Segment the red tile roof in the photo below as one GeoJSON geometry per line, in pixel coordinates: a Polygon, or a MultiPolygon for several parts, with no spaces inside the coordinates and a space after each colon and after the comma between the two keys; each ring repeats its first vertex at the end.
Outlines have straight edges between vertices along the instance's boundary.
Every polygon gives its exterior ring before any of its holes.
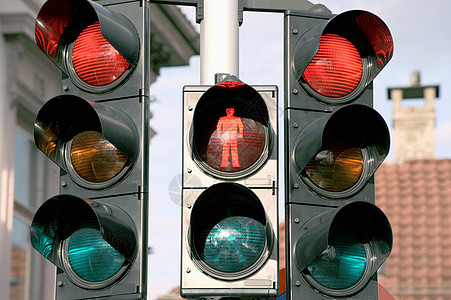
{"type": "Polygon", "coordinates": [[[376,203],[386,214],[392,226],[394,241],[393,250],[380,273],[380,283],[397,299],[428,300],[451,299],[451,160],[415,160],[400,162],[385,162],[376,173],[375,185],[376,189],[376,203]]]}

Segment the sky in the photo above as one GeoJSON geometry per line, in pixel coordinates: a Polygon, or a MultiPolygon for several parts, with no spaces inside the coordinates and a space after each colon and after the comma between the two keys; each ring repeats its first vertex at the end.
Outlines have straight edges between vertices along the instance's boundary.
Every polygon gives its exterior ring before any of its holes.
{"type": "MultiPolygon", "coordinates": [[[[361,9],[369,11],[380,17],[388,25],[394,40],[394,57],[374,80],[374,107],[384,118],[392,130],[392,103],[387,96],[387,87],[407,87],[412,72],[418,70],[421,74],[421,85],[440,85],[440,95],[435,104],[436,116],[436,158],[451,158],[451,41],[449,32],[451,25],[449,14],[451,10],[451,1],[389,0],[370,1],[358,0],[325,0],[321,2],[335,14],[354,9],[361,9]]],[[[149,298],[154,299],[179,285],[180,275],[180,187],[178,182],[181,173],[182,147],[181,135],[182,129],[181,109],[182,105],[182,89],[184,85],[197,85],[200,81],[199,65],[200,57],[194,56],[187,67],[163,68],[156,82],[151,87],[151,93],[155,99],[151,108],[153,115],[151,126],[158,134],[151,140],[150,201],[150,215],[149,246],[153,249],[149,259],[149,298]]],[[[248,85],[257,84],[277,85],[279,89],[279,148],[282,155],[283,143],[283,61],[284,54],[283,43],[283,14],[245,12],[243,24],[240,29],[240,55],[239,78],[248,85]]],[[[279,193],[279,220],[283,222],[283,194],[279,193]]],[[[194,20],[194,9],[190,7],[182,7],[183,11],[190,20],[194,20]]],[[[279,186],[283,187],[283,158],[280,159],[279,186]]],[[[387,160],[394,160],[393,143],[387,160]]]]}

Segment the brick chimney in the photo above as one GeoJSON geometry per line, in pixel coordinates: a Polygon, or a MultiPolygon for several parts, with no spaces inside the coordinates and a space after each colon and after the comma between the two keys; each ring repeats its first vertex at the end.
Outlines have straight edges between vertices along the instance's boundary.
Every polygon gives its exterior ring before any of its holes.
{"type": "Polygon", "coordinates": [[[421,86],[420,81],[420,73],[417,71],[412,74],[409,87],[388,88],[388,98],[393,101],[393,127],[394,129],[393,138],[395,154],[395,159],[399,161],[418,159],[435,159],[435,130],[436,120],[434,104],[435,99],[439,97],[439,86],[421,86]],[[424,99],[423,104],[417,106],[405,105],[405,103],[412,99],[424,99]]]}

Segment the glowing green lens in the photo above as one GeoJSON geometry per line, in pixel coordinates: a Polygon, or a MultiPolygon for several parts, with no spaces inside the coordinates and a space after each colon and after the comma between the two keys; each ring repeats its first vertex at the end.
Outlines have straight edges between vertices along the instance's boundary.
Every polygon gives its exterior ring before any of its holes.
{"type": "Polygon", "coordinates": [[[256,262],[263,252],[265,244],[265,228],[261,223],[254,219],[248,217],[234,216],[222,220],[209,230],[203,230],[206,237],[203,257],[206,264],[219,271],[226,272],[236,272],[241,271],[249,267],[256,262]]]}
{"type": "Polygon", "coordinates": [[[327,288],[337,290],[341,290],[349,288],[355,285],[363,277],[367,263],[367,256],[365,246],[356,239],[356,237],[348,232],[333,232],[329,238],[329,245],[307,268],[310,274],[315,281],[327,288]]]}
{"type": "Polygon", "coordinates": [[[118,272],[126,259],[122,255],[107,242],[102,237],[99,230],[90,228],[82,228],[71,235],[68,246],[68,255],[69,263],[74,272],[82,279],[91,282],[100,282],[108,279],[118,272]]]}

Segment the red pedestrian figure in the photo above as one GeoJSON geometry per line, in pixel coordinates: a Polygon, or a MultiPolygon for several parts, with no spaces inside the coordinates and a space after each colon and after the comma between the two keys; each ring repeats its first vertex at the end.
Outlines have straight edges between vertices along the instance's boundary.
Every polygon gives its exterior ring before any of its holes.
{"type": "Polygon", "coordinates": [[[239,161],[238,146],[237,144],[238,138],[243,138],[244,130],[244,126],[240,117],[233,116],[234,112],[234,108],[229,107],[225,110],[227,115],[220,118],[217,124],[217,133],[221,140],[223,149],[222,152],[222,162],[220,166],[224,168],[229,165],[230,157],[229,153],[231,153],[232,165],[234,167],[240,167],[239,161]]]}

